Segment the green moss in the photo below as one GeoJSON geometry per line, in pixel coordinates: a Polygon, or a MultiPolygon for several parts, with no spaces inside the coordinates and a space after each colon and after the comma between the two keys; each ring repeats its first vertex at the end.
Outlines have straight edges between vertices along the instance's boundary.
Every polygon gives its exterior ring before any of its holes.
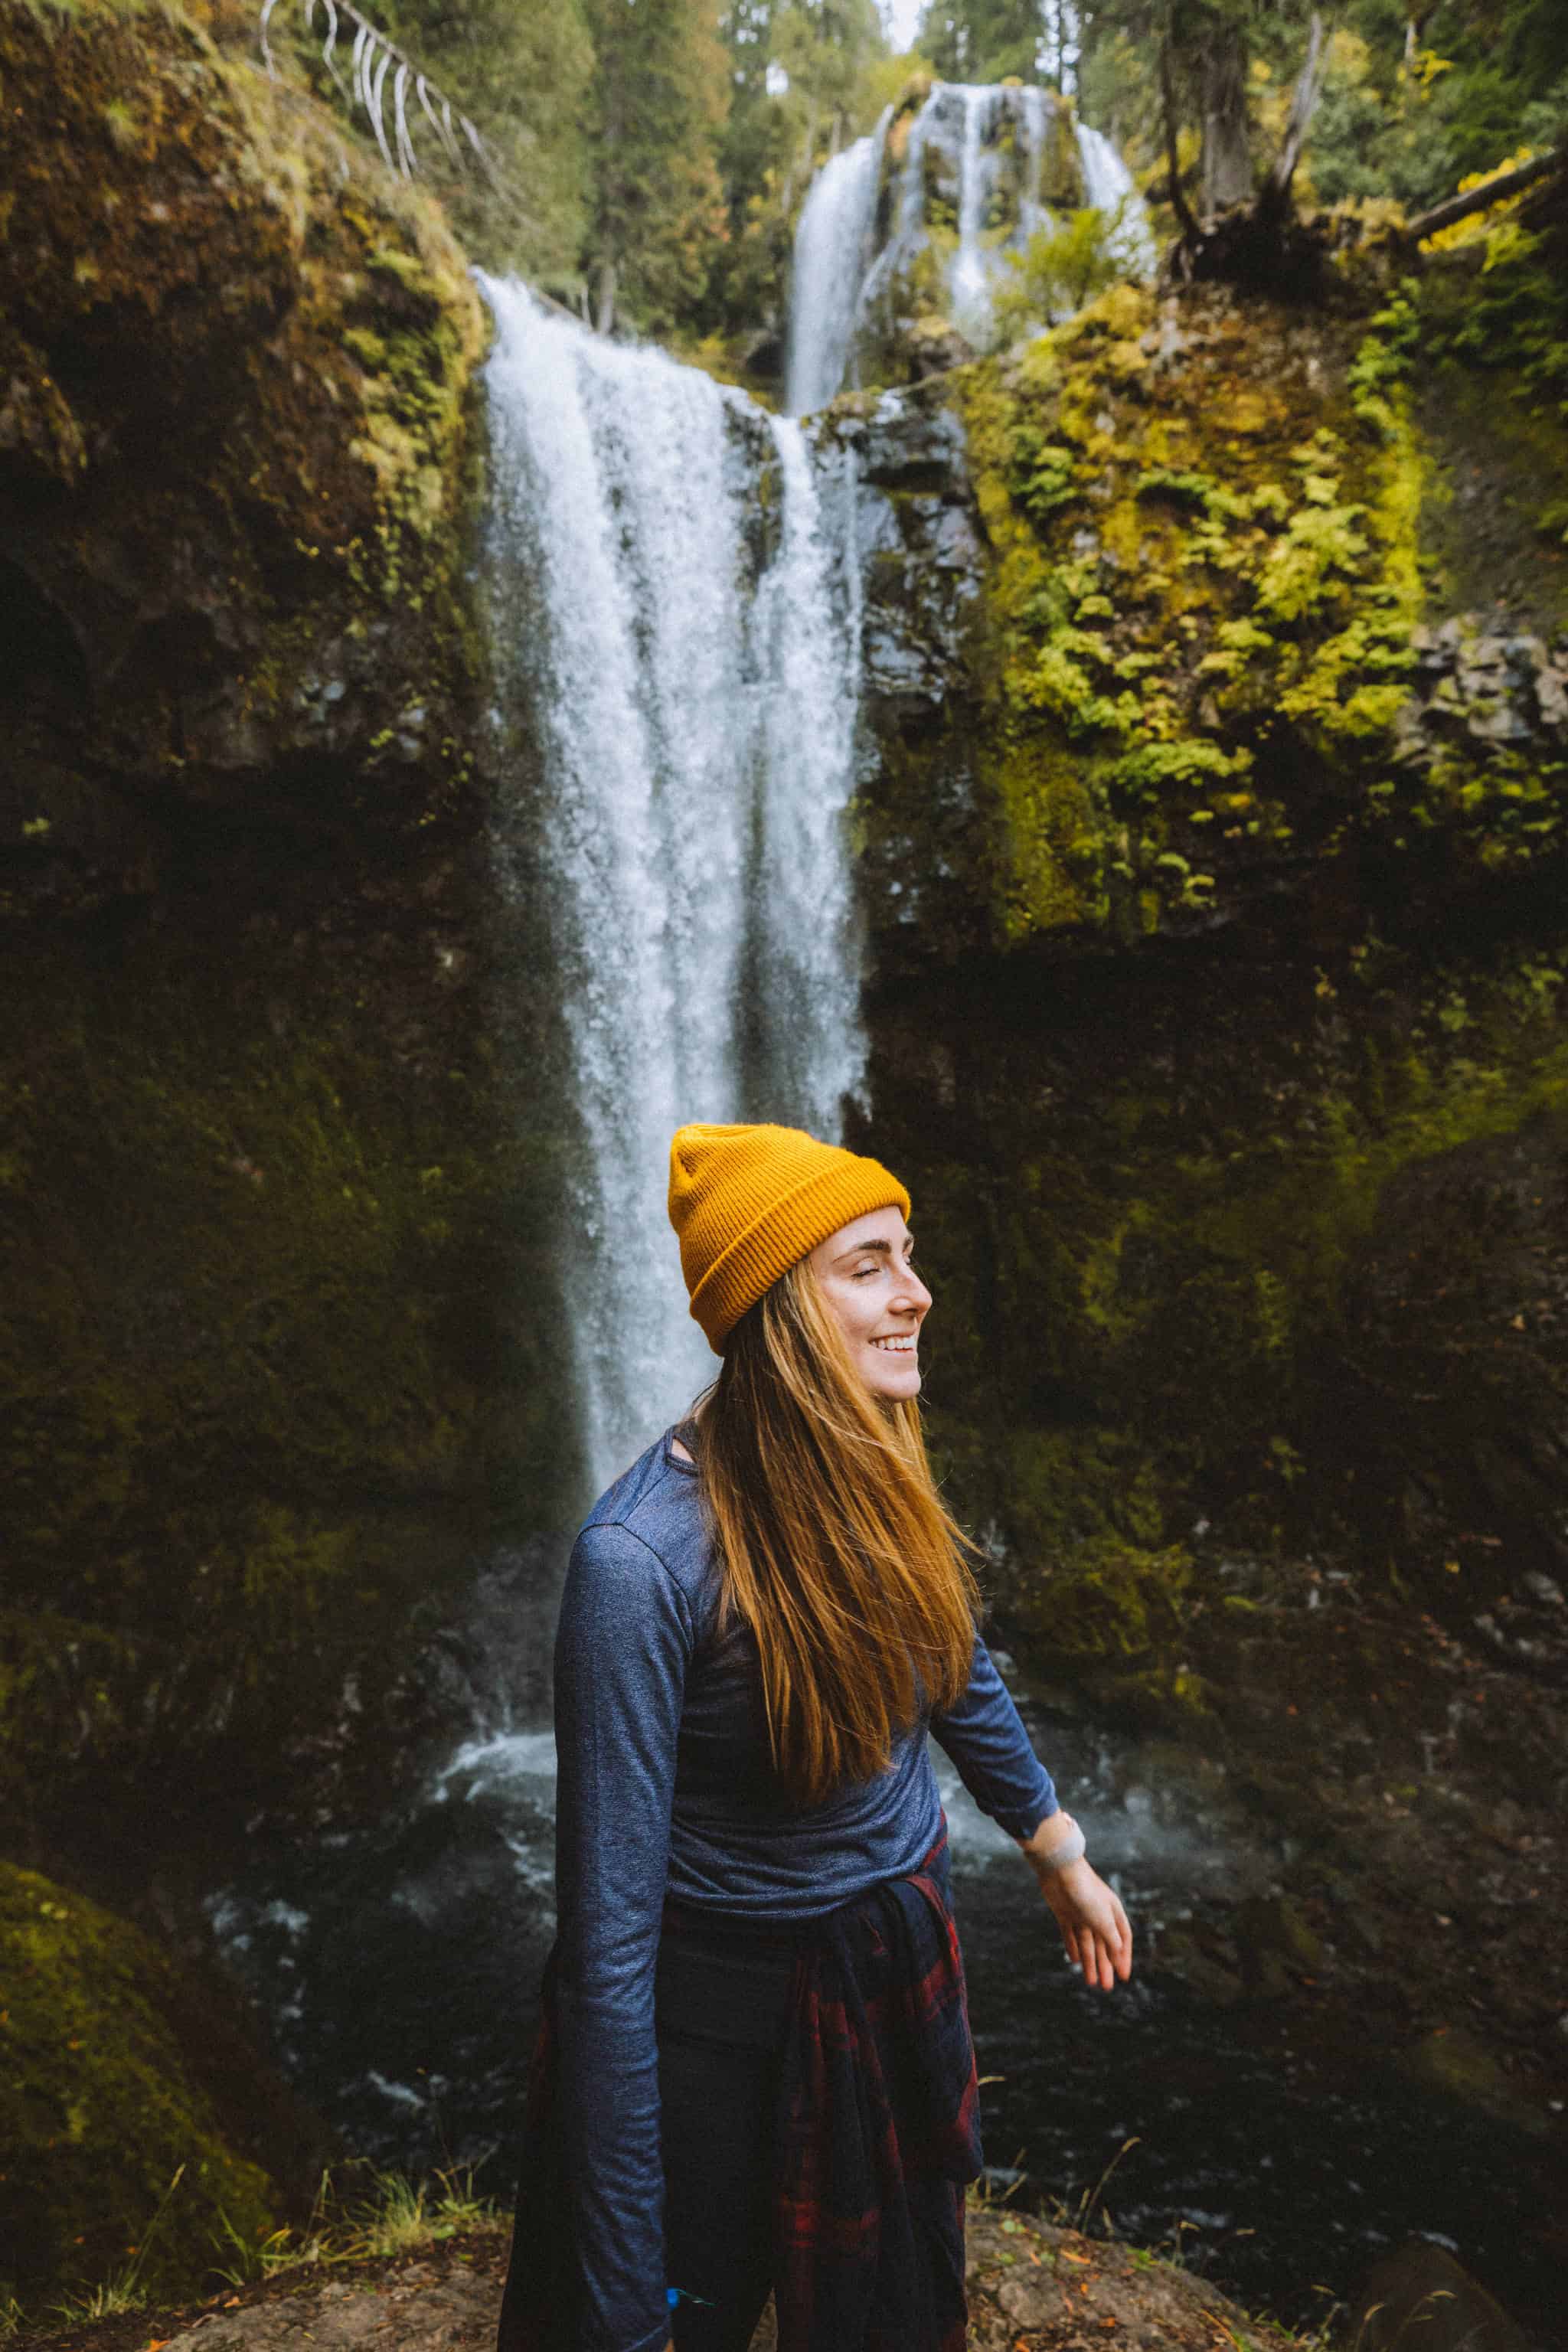
{"type": "MultiPolygon", "coordinates": [[[[1484,1464],[1561,1409],[1550,1312],[1561,1277],[1554,1170],[1568,1144],[1568,1047],[1561,1020],[1568,959],[1558,946],[1446,965],[1365,945],[1331,977],[1244,969],[1197,973],[1052,970],[1037,994],[964,992],[956,1015],[928,991],[879,1024],[876,1135],[910,1185],[934,1308],[930,1397],[953,1495],[968,1524],[994,1531],[998,1603],[1062,1671],[1100,1677],[1121,1659],[1146,1698],[1181,1660],[1183,1612],[1213,1572],[1194,1526],[1220,1520],[1242,1548],[1290,1541],[1348,1543],[1370,1564],[1397,1555],[1406,1576],[1442,1584],[1442,1549],[1430,1534],[1407,1540],[1400,1515],[1409,1481],[1454,1491],[1458,1526],[1489,1538],[1484,1464]]],[[[1516,1569],[1527,1534],[1510,1521],[1507,1556],[1516,1569]]]]}
{"type": "Polygon", "coordinates": [[[1183,357],[1158,363],[1162,327],[1153,296],[1123,284],[1016,356],[959,372],[951,394],[967,429],[976,497],[993,554],[987,588],[988,657],[977,677],[983,755],[1008,852],[993,906],[1000,938],[1093,927],[1131,937],[1225,895],[1228,870],[1273,856],[1341,856],[1363,837],[1397,856],[1442,838],[1446,856],[1487,870],[1521,865],[1556,846],[1568,765],[1542,757],[1522,776],[1517,756],[1468,734],[1437,759],[1412,761],[1400,730],[1416,657],[1411,634],[1423,611],[1422,541],[1433,478],[1406,390],[1411,311],[1395,297],[1358,341],[1331,321],[1289,328],[1217,298],[1190,298],[1174,322],[1183,357]]]}
{"type": "MultiPolygon", "coordinates": [[[[447,704],[472,688],[462,581],[472,479],[471,394],[487,322],[466,264],[435,199],[359,152],[348,172],[339,129],[306,93],[256,64],[251,12],[152,7],[11,8],[0,18],[0,66],[18,152],[0,268],[5,312],[6,438],[61,479],[114,471],[128,436],[139,463],[114,478],[115,562],[149,577],[171,541],[201,548],[199,623],[183,631],[178,677],[142,647],[127,663],[115,747],[180,787],[202,755],[185,712],[247,702],[262,724],[298,723],[302,673],[341,642],[380,641],[377,674],[400,706],[447,704]],[[147,409],[170,421],[167,441],[145,450],[147,409]]],[[[226,769],[264,756],[253,738],[226,751],[226,769]]],[[[435,753],[426,778],[451,777],[457,757],[435,753]]]]}
{"type": "Polygon", "coordinates": [[[0,2294],[36,2304],[48,2292],[95,2284],[124,2272],[140,2254],[140,2280],[151,2292],[188,2293],[208,2272],[224,2219],[252,2242],[278,2225],[281,2200],[267,2175],[227,2143],[221,2117],[186,2061],[179,2033],[189,2010],[177,1969],[140,1930],[33,1872],[0,1863],[0,2135],[6,2158],[0,2179],[0,2243],[7,2249],[0,2294]],[[145,2234],[176,2172],[180,2179],[152,2241],[145,2234]]]}
{"type": "Polygon", "coordinates": [[[211,1801],[288,1777],[291,1744],[338,1716],[351,1677],[366,1722],[395,1684],[425,1615],[443,1605],[495,1517],[546,1523],[573,1469],[538,1373],[533,1319],[514,1314],[511,1284],[547,1286],[545,1196],[557,1177],[543,1130],[514,1131],[471,1034],[439,1039],[419,992],[430,950],[416,931],[408,954],[333,961],[269,945],[264,930],[220,972],[153,942],[101,977],[42,953],[9,983],[0,1036],[6,1214],[0,1255],[0,1467],[10,1498],[0,1784],[15,1818],[58,1821],[98,1790],[126,1803],[173,1780],[170,1804],[204,1759],[211,1801]]]}
{"type": "Polygon", "coordinates": [[[1028,1633],[1079,1664],[1092,1659],[1142,1657],[1166,1650],[1180,1629],[1182,1604],[1191,1581],[1192,1561],[1184,1547],[1161,1544],[1163,1517],[1157,1479],[1136,1448],[1110,1432],[1024,1431],[1013,1434],[1006,1460],[1005,1508],[1016,1559],[1006,1585],[1008,1614],[1028,1633]]]}

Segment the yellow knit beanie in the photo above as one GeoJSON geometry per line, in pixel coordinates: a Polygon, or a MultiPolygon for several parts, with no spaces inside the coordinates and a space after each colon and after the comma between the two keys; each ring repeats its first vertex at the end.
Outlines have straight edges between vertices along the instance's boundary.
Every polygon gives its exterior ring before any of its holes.
{"type": "Polygon", "coordinates": [[[668,1213],[679,1240],[682,1269],[690,1297],[690,1310],[717,1354],[738,1320],[785,1271],[839,1227],[873,1210],[895,1204],[907,1218],[910,1204],[906,1188],[878,1161],[823,1142],[798,1129],[769,1124],[738,1125],[690,1124],[679,1129],[671,1142],[668,1213]]]}

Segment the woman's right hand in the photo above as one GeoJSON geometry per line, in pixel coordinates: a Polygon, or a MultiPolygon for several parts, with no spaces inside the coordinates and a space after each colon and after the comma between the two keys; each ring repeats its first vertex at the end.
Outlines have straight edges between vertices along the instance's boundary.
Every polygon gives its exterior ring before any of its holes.
{"type": "Polygon", "coordinates": [[[1080,1969],[1087,1985],[1109,1991],[1116,1979],[1128,1979],[1131,1964],[1131,1932],[1123,1906],[1112,1889],[1081,1859],[1039,1874],[1040,1889],[1057,1921],[1069,1960],[1080,1969]]]}

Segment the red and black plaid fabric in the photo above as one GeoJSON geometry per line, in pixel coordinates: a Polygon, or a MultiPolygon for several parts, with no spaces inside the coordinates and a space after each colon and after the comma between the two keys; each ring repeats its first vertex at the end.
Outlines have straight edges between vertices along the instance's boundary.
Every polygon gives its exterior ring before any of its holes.
{"type": "Polygon", "coordinates": [[[945,1832],[915,1875],[885,1884],[823,1921],[798,1960],[784,2055],[777,2182],[774,2286],[779,2352],[962,2352],[966,2339],[963,2190],[982,2170],[976,2075],[957,1931],[946,1893],[945,1832]]]}
{"type": "MultiPolygon", "coordinates": [[[[982,2171],[976,2074],[960,1948],[947,1890],[946,1830],[913,1875],[887,1883],[820,1920],[796,1961],[783,2062],[775,2190],[774,2293],[780,2352],[963,2352],[967,2341],[963,2188],[982,2171]]],[[[543,2012],[530,2074],[523,2135],[530,2158],[527,2195],[520,2196],[497,2352],[574,2352],[577,2295],[561,2133],[553,1952],[543,1979],[543,2012]]]]}

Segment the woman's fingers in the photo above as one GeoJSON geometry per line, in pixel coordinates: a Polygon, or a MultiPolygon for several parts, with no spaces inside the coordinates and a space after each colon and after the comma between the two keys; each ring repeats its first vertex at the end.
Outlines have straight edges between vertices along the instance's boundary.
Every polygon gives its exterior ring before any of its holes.
{"type": "Polygon", "coordinates": [[[1069,1963],[1081,1970],[1086,1985],[1110,1991],[1117,1979],[1127,1980],[1131,1967],[1131,1930],[1119,1896],[1092,1873],[1084,1873],[1084,1883],[1070,1888],[1062,1883],[1042,1888],[1057,1919],[1069,1963]]]}

